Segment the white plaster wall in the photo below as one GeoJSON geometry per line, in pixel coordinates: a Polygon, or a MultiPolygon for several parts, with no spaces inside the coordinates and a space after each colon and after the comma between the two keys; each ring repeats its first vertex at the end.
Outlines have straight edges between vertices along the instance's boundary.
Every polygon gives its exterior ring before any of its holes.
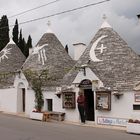
{"type": "Polygon", "coordinates": [[[34,107],[35,109],[35,104],[34,99],[35,101],[35,95],[34,91],[30,89],[26,89],[25,91],[26,95],[25,100],[25,111],[26,115],[29,115],[32,110],[33,112],[34,107]]]}
{"type": "Polygon", "coordinates": [[[119,98],[121,99],[117,99],[114,95],[111,95],[111,111],[99,111],[97,110],[95,111],[96,117],[95,116],[96,120],[95,120],[97,124],[97,118],[98,116],[107,117],[121,118],[128,119],[133,117],[134,115],[138,113],[140,117],[140,111],[135,111],[133,110],[134,96],[134,92],[126,92],[119,98]]]}
{"type": "MultiPolygon", "coordinates": [[[[100,116],[105,117],[118,118],[122,118],[127,119],[140,116],[140,111],[135,111],[133,110],[134,98],[134,93],[132,92],[127,92],[125,93],[119,98],[121,99],[117,99],[114,95],[111,95],[111,111],[100,111],[96,110],[96,99],[94,96],[95,102],[94,100],[95,106],[95,122],[97,125],[97,117],[100,116]]],[[[77,102],[76,104],[76,108],[74,109],[63,109],[62,106],[62,98],[63,97],[59,98],[55,95],[55,92],[45,92],[44,95],[44,99],[52,99],[53,101],[53,111],[64,112],[66,113],[65,118],[66,121],[76,122],[80,122],[79,112],[77,106],[77,102]]],[[[75,88],[76,95],[75,100],[77,99],[79,88],[75,88]]],[[[45,106],[44,110],[46,110],[47,106],[45,106]]],[[[95,97],[95,92],[94,95],[95,97]]]]}
{"type": "Polygon", "coordinates": [[[11,88],[7,89],[0,89],[0,105],[1,111],[10,112],[16,113],[17,111],[17,103],[16,105],[17,101],[17,92],[16,88],[11,88]]]}
{"type": "Polygon", "coordinates": [[[22,112],[23,110],[22,96],[22,89],[17,89],[17,112],[22,112]]]}
{"type": "MultiPolygon", "coordinates": [[[[53,101],[53,111],[61,112],[65,112],[65,120],[68,121],[79,122],[80,118],[79,120],[79,113],[77,108],[77,104],[76,103],[76,108],[74,109],[64,109],[62,106],[62,95],[61,98],[58,98],[55,94],[55,92],[44,92],[44,99],[46,102],[46,99],[52,99],[53,101]]],[[[77,99],[78,93],[78,89],[75,89],[76,94],[76,98],[75,100],[77,99]]],[[[48,111],[47,110],[47,106],[45,101],[44,108],[44,110],[48,111]]]]}

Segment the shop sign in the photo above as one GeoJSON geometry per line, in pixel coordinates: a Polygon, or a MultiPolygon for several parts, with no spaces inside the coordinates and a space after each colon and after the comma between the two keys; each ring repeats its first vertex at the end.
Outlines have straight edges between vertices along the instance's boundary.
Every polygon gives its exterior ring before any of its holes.
{"type": "Polygon", "coordinates": [[[97,117],[97,123],[103,125],[109,125],[122,126],[126,126],[128,121],[128,119],[121,118],[117,118],[103,117],[97,117]]]}
{"type": "Polygon", "coordinates": [[[140,93],[136,93],[135,96],[135,102],[140,102],[140,93]]]}
{"type": "Polygon", "coordinates": [[[86,79],[84,81],[83,79],[79,85],[80,88],[92,88],[92,84],[90,80],[86,79]]]}

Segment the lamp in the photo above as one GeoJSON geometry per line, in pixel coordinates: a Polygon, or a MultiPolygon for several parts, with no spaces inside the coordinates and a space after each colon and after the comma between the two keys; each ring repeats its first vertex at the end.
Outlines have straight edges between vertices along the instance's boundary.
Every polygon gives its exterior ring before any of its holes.
{"type": "Polygon", "coordinates": [[[61,98],[61,93],[56,93],[55,95],[59,98],[61,98]]]}
{"type": "Polygon", "coordinates": [[[121,99],[120,98],[123,94],[124,93],[119,93],[118,91],[114,91],[113,94],[117,99],[121,99]]]}

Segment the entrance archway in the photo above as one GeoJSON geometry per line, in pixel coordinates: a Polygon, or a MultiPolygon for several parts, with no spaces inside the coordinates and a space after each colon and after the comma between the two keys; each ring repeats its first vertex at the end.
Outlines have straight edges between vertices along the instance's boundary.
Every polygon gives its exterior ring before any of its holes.
{"type": "Polygon", "coordinates": [[[85,110],[86,120],[89,121],[95,121],[95,116],[94,101],[94,94],[92,90],[92,82],[90,80],[86,79],[84,79],[84,81],[83,79],[79,85],[79,88],[83,90],[85,98],[85,110]]]}

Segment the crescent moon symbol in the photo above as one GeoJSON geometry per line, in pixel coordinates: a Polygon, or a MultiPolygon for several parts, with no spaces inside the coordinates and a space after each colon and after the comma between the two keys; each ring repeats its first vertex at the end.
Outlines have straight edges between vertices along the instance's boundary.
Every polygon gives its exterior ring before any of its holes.
{"type": "Polygon", "coordinates": [[[90,58],[95,62],[99,62],[104,60],[101,60],[96,57],[95,50],[100,40],[108,36],[106,35],[102,35],[104,36],[99,37],[93,44],[90,51],[90,58]]]}

